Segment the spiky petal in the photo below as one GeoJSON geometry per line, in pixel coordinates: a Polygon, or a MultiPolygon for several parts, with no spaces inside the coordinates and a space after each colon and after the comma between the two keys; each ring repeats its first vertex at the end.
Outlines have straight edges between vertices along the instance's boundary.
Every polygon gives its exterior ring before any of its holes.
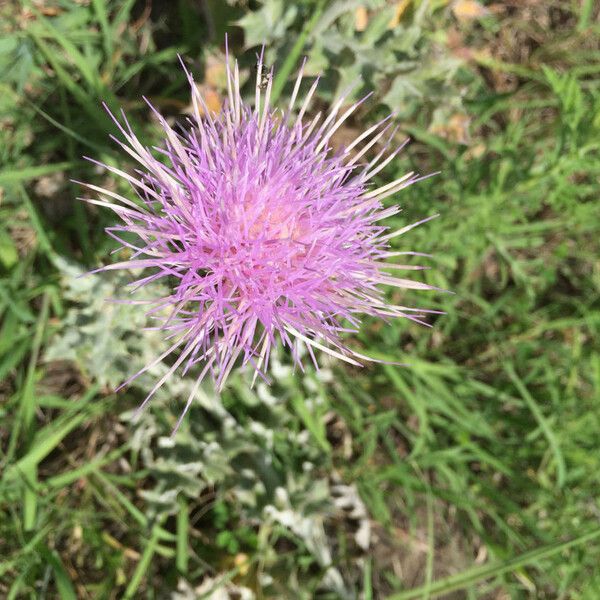
{"type": "Polygon", "coordinates": [[[187,70],[192,96],[193,115],[185,129],[176,130],[151,106],[165,134],[164,144],[157,154],[141,144],[122,113],[122,122],[113,116],[124,140],[116,142],[141,166],[134,176],[107,164],[102,166],[129,183],[137,196],[135,201],[110,190],[83,183],[101,198],[87,201],[112,209],[123,223],[106,231],[132,253],[130,260],[108,265],[98,270],[139,269],[148,273],[133,283],[134,289],[161,280],[168,282],[170,294],[151,303],[148,313],[158,320],[167,340],[165,351],[123,385],[172,354],[175,358],[167,374],[158,382],[145,401],[179,368],[183,374],[199,362],[203,366],[186,406],[187,410],[202,379],[210,374],[219,390],[236,362],[249,365],[266,380],[271,349],[279,342],[290,349],[293,361],[302,369],[300,346],[305,346],[316,366],[315,349],[357,366],[366,358],[345,345],[341,334],[359,329],[361,315],[408,319],[421,323],[426,311],[388,304],[381,288],[388,285],[407,289],[433,289],[424,283],[391,275],[387,268],[415,270],[421,267],[388,263],[388,259],[413,252],[391,252],[388,241],[419,223],[392,232],[381,222],[400,211],[397,205],[386,208],[381,201],[423,178],[412,172],[374,190],[368,182],[395,157],[400,148],[384,158],[389,142],[366,166],[359,161],[389,132],[389,118],[369,128],[344,150],[334,154],[329,146],[333,134],[363,101],[359,101],[340,113],[350,91],[339,98],[327,115],[304,119],[317,84],[316,80],[294,117],[303,72],[301,68],[286,112],[270,107],[272,72],[266,79],[259,59],[254,109],[241,101],[238,65],[227,69],[228,100],[220,114],[210,113],[187,70]],[[133,244],[123,234],[135,233],[139,241],[133,244]]]}

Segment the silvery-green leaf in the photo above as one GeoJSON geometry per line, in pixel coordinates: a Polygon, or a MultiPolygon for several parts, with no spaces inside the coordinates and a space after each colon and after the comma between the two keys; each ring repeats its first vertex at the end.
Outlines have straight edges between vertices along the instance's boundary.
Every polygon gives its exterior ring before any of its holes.
{"type": "Polygon", "coordinates": [[[289,4],[283,0],[262,0],[262,6],[258,11],[249,12],[236,23],[244,29],[244,37],[246,47],[252,47],[267,44],[283,37],[287,29],[295,19],[297,12],[297,6],[289,4]]]}

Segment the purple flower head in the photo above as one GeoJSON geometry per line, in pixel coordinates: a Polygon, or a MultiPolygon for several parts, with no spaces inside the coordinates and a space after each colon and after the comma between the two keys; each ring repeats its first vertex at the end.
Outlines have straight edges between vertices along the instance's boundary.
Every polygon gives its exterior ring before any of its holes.
{"type": "Polygon", "coordinates": [[[261,57],[257,66],[254,109],[241,99],[237,61],[231,70],[227,65],[228,99],[218,115],[209,111],[188,72],[194,113],[185,128],[175,129],[151,106],[165,134],[163,147],[152,150],[140,143],[123,114],[124,125],[113,117],[125,141],[116,141],[140,166],[133,175],[109,165],[102,166],[130,183],[137,197],[134,201],[113,191],[84,183],[101,197],[87,201],[112,209],[123,223],[106,231],[132,252],[131,259],[98,270],[133,269],[145,271],[133,289],[163,279],[171,293],[152,302],[148,314],[157,319],[167,341],[164,352],[124,385],[171,354],[176,357],[168,372],[150,392],[144,406],[169,375],[201,365],[186,411],[204,377],[211,375],[219,391],[235,363],[249,364],[266,382],[271,351],[278,342],[289,348],[294,363],[303,369],[299,347],[304,346],[316,366],[315,349],[355,365],[368,358],[346,346],[341,334],[359,330],[361,315],[408,319],[420,323],[428,311],[389,304],[382,288],[433,289],[428,284],[394,276],[387,270],[414,270],[422,267],[390,263],[388,259],[420,253],[390,251],[390,241],[429,218],[391,232],[382,221],[400,211],[397,205],[385,208],[382,201],[422,178],[412,172],[376,189],[371,184],[372,178],[394,159],[402,147],[386,155],[388,142],[369,162],[365,157],[390,131],[390,117],[371,127],[341,151],[334,154],[330,146],[332,136],[364,99],[343,110],[351,89],[335,102],[328,114],[305,117],[319,80],[314,81],[303,101],[297,100],[304,70],[297,77],[289,105],[282,110],[271,107],[272,72],[265,79],[261,57]],[[130,233],[137,235],[137,242],[128,241],[130,233]]]}

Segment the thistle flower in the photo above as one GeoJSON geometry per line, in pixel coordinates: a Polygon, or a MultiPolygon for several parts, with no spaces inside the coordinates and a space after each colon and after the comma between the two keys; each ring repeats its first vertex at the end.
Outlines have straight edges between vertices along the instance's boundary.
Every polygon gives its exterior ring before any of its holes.
{"type": "Polygon", "coordinates": [[[366,98],[341,111],[351,90],[342,95],[322,119],[321,112],[309,120],[306,114],[318,83],[317,77],[295,114],[304,68],[300,69],[288,107],[281,111],[271,107],[272,71],[265,77],[262,55],[257,64],[254,108],[241,99],[238,63],[231,69],[227,61],[228,99],[219,114],[209,112],[189,72],[185,70],[191,88],[193,113],[186,126],[176,130],[150,105],[165,134],[164,147],[151,150],[140,143],[121,110],[123,123],[112,115],[125,141],[113,138],[141,167],[132,175],[110,165],[101,165],[130,184],[137,196],[135,201],[114,191],[83,183],[101,197],[87,201],[113,210],[123,223],[106,231],[133,253],[129,260],[108,265],[99,270],[130,269],[151,271],[132,283],[134,290],[160,280],[169,284],[170,295],[153,300],[147,313],[158,320],[167,340],[165,351],[123,385],[172,354],[174,363],[150,392],[142,408],[166,379],[180,369],[183,374],[199,362],[202,366],[182,416],[189,407],[203,378],[210,374],[219,391],[237,360],[252,366],[255,375],[266,380],[271,351],[278,342],[289,348],[294,363],[303,370],[301,345],[317,367],[316,349],[356,366],[369,359],[346,345],[341,335],[359,330],[361,315],[405,319],[424,324],[424,313],[437,312],[388,304],[383,287],[428,290],[430,285],[386,273],[388,269],[415,270],[423,267],[385,262],[402,255],[422,255],[417,252],[391,252],[390,241],[434,216],[391,232],[382,222],[401,210],[395,205],[385,208],[382,201],[423,178],[412,172],[376,189],[369,182],[397,156],[403,145],[385,156],[394,133],[368,163],[364,157],[390,132],[391,116],[372,126],[342,150],[334,154],[330,146],[332,136],[366,98]],[[135,234],[139,242],[133,243],[122,234],[135,234]]]}

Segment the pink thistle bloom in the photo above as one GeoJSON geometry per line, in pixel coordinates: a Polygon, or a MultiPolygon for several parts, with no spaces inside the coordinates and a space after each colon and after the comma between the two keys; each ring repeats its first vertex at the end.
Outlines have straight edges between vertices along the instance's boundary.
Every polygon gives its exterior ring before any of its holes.
{"type": "Polygon", "coordinates": [[[164,147],[156,150],[162,161],[138,140],[122,112],[124,125],[113,117],[125,141],[116,141],[141,167],[133,175],[108,165],[101,166],[130,183],[138,198],[134,201],[113,191],[90,184],[83,184],[101,197],[87,201],[113,210],[123,223],[106,231],[133,253],[130,260],[108,265],[101,270],[126,269],[153,270],[131,284],[137,288],[162,279],[170,284],[170,295],[152,301],[148,314],[159,320],[169,342],[164,352],[123,385],[172,354],[177,357],[167,373],[150,392],[142,408],[162,384],[180,367],[183,373],[198,363],[203,365],[182,415],[187,411],[202,380],[210,373],[219,391],[238,358],[266,380],[271,351],[278,342],[289,348],[294,362],[303,370],[299,348],[304,345],[316,367],[316,349],[356,366],[369,359],[345,345],[341,334],[359,329],[361,315],[405,319],[424,324],[424,314],[437,312],[389,304],[381,287],[428,290],[433,286],[389,274],[387,269],[414,270],[424,267],[388,263],[388,259],[420,252],[391,252],[389,241],[434,216],[391,232],[381,221],[399,212],[397,204],[385,209],[382,201],[423,178],[412,172],[376,189],[368,182],[397,156],[403,146],[385,156],[389,143],[367,163],[360,161],[389,131],[391,116],[372,126],[341,151],[334,154],[329,146],[332,136],[365,98],[341,112],[350,91],[340,97],[323,118],[320,113],[310,120],[304,118],[319,81],[315,81],[295,114],[304,65],[297,77],[289,105],[284,111],[271,108],[272,71],[265,82],[261,57],[257,66],[254,109],[241,99],[238,65],[227,69],[228,100],[220,113],[210,114],[188,71],[194,113],[185,129],[176,130],[151,106],[165,134],[164,147]],[[140,239],[134,244],[120,236],[132,232],[140,239]]]}

